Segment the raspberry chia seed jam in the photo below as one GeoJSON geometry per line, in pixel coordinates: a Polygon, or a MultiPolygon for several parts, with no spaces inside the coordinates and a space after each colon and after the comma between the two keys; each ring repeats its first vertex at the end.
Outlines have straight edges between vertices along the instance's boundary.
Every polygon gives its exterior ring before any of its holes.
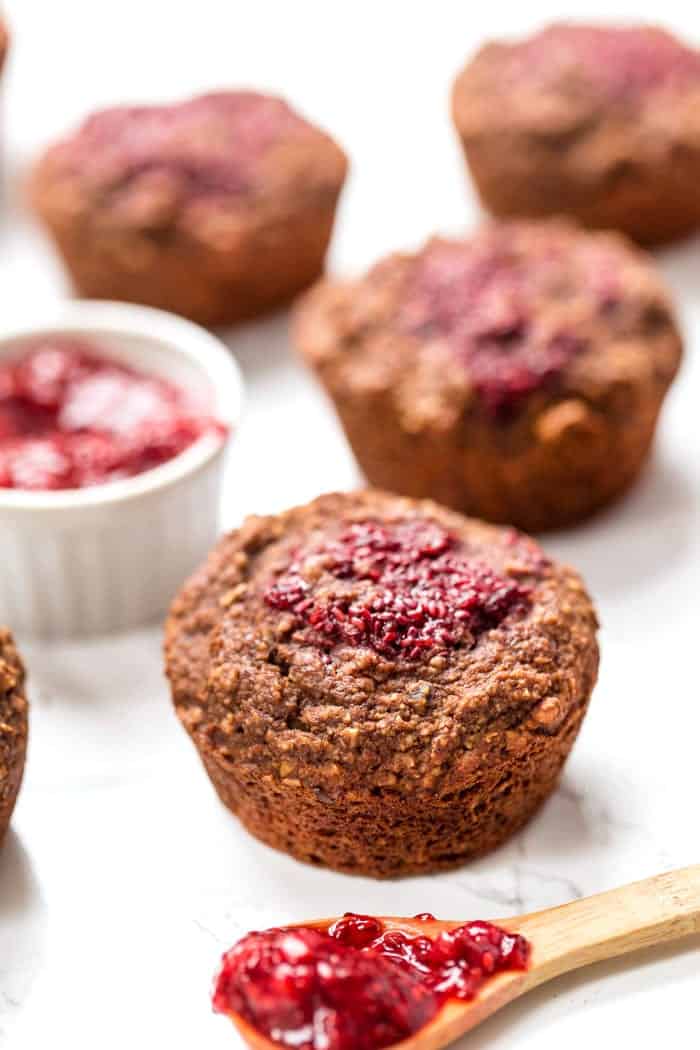
{"type": "Polygon", "coordinates": [[[168,180],[170,191],[182,198],[199,198],[214,195],[242,194],[253,188],[259,164],[271,148],[284,139],[304,134],[308,125],[282,100],[252,92],[233,91],[208,94],[173,105],[116,107],[98,112],[89,117],[75,137],[61,146],[67,161],[98,181],[113,184],[117,196],[131,180],[145,176],[160,176],[168,180]]]}
{"type": "MultiPolygon", "coordinates": [[[[446,340],[453,350],[457,361],[468,371],[478,400],[490,416],[512,418],[531,394],[553,387],[570,362],[587,347],[579,333],[564,326],[554,330],[542,323],[538,303],[548,300],[565,300],[573,276],[553,245],[549,254],[518,258],[506,238],[488,233],[470,243],[435,241],[420,256],[398,315],[403,330],[422,339],[438,338],[446,340]]],[[[602,312],[610,296],[598,273],[586,274],[587,292],[595,307],[602,312]]]]}
{"type": "Polygon", "coordinates": [[[138,475],[173,459],[205,434],[225,434],[225,427],[204,412],[188,392],[159,377],[144,375],[103,355],[99,347],[85,341],[64,337],[48,337],[30,342],[18,356],[0,361],[0,488],[41,491],[80,489],[138,475]]]}
{"type": "Polygon", "coordinates": [[[558,24],[549,27],[529,40],[512,48],[517,71],[533,80],[543,80],[559,74],[562,68],[577,69],[602,91],[612,101],[633,103],[657,90],[685,86],[700,82],[700,54],[666,32],[651,26],[635,26],[631,27],[558,24]]]}
{"type": "MultiPolygon", "coordinates": [[[[248,934],[224,956],[212,999],[215,1011],[240,1017],[279,1045],[297,1050],[379,1050],[410,1036],[430,1022],[448,999],[473,1000],[484,983],[499,973],[527,969],[531,947],[524,938],[485,921],[473,921],[432,938],[387,928],[379,919],[350,913],[325,930],[308,927],[269,930],[248,934]]],[[[425,921],[427,912],[416,918],[425,921]]]]}
{"type": "Polygon", "coordinates": [[[265,603],[276,609],[292,613],[309,640],[325,648],[340,644],[368,646],[390,659],[402,655],[414,660],[427,653],[472,644],[484,630],[497,626],[512,610],[528,606],[528,588],[490,568],[487,564],[461,549],[455,537],[434,522],[420,519],[397,523],[361,522],[350,525],[336,539],[318,542],[298,552],[294,560],[265,591],[265,603]]]}

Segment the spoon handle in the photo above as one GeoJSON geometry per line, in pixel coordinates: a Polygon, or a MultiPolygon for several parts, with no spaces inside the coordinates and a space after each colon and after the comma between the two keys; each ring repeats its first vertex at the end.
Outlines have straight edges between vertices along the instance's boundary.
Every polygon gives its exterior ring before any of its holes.
{"type": "Polygon", "coordinates": [[[558,908],[523,916],[516,926],[534,945],[533,965],[527,983],[531,987],[574,969],[700,932],[700,864],[657,876],[611,891],[576,901],[558,908]]]}

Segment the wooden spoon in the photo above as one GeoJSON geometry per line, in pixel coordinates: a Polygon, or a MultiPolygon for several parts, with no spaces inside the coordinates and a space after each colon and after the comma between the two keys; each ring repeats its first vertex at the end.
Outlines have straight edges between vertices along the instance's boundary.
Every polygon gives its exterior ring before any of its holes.
{"type": "MultiPolygon", "coordinates": [[[[598,962],[700,932],[700,869],[699,865],[661,875],[612,891],[539,912],[496,921],[510,932],[519,932],[530,942],[532,950],[530,968],[524,972],[505,972],[488,979],[473,1001],[448,1000],[429,1024],[387,1050],[439,1050],[472,1029],[509,1002],[538,986],[564,973],[598,962]]],[[[380,919],[388,929],[400,930],[412,936],[422,934],[432,937],[463,924],[459,922],[388,917],[380,919]]],[[[273,1042],[236,1015],[231,1017],[247,1044],[257,1050],[279,1050],[280,1044],[273,1042]]],[[[334,918],[294,924],[325,929],[335,922],[334,918]]]]}

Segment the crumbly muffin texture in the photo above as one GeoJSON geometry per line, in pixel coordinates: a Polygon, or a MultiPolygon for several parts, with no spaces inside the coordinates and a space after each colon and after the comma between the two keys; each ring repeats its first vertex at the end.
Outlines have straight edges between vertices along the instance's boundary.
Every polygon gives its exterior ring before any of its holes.
{"type": "Polygon", "coordinates": [[[382,876],[449,867],[494,847],[526,821],[553,788],[583,717],[597,672],[596,620],[591,604],[577,573],[550,562],[536,543],[521,534],[465,519],[436,505],[369,491],[347,495],[330,495],[276,517],[251,518],[224,539],[174,603],[166,632],[166,662],[177,712],[196,745],[220,797],[257,837],[302,859],[348,871],[382,876]]]}
{"type": "Polygon", "coordinates": [[[700,54],[662,29],[649,26],[602,26],[564,23],[551,25],[525,40],[489,42],[480,49],[457,78],[453,93],[453,116],[470,167],[485,205],[497,216],[545,216],[566,212],[591,227],[620,229],[643,243],[655,243],[682,235],[700,224],[700,203],[696,189],[700,168],[700,54]]]}
{"type": "Polygon", "coordinates": [[[9,825],[22,778],[25,757],[28,725],[28,706],[24,690],[24,669],[10,632],[0,627],[0,842],[4,836],[9,825]]]}
{"type": "Polygon", "coordinates": [[[515,222],[490,225],[465,241],[434,239],[416,253],[389,256],[356,281],[321,283],[301,301],[295,320],[295,339],[306,361],[316,370],[335,403],[353,448],[369,482],[413,496],[434,498],[463,511],[535,531],[574,522],[607,502],[632,482],[645,458],[663,397],[680,364],[681,342],[668,295],[646,256],[615,234],[589,234],[558,220],[546,223],[515,222]]]}
{"type": "Polygon", "coordinates": [[[329,136],[302,118],[284,100],[250,91],[216,92],[172,105],[116,107],[93,114],[75,132],[48,149],[34,171],[31,192],[36,209],[51,231],[80,291],[93,296],[108,295],[172,309],[207,323],[220,323],[252,315],[291,296],[320,274],[347,163],[343,152],[329,136]]]}

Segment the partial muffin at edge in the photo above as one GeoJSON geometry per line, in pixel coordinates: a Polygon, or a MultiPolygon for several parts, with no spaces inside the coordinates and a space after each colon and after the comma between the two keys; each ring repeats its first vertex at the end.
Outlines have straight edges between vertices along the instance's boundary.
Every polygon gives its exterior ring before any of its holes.
{"type": "Polygon", "coordinates": [[[25,677],[24,668],[11,634],[6,628],[0,628],[0,842],[2,841],[9,826],[23,775],[28,731],[28,706],[24,689],[25,677]]]}
{"type": "Polygon", "coordinates": [[[353,873],[389,876],[449,868],[494,848],[524,824],[552,791],[581,724],[597,674],[596,618],[578,574],[548,560],[535,542],[518,533],[469,520],[427,501],[419,502],[373,491],[328,495],[278,516],[251,518],[221,541],[175,601],[166,628],[166,665],[177,713],[192,739],[220,797],[256,837],[300,859],[353,873]]]}

